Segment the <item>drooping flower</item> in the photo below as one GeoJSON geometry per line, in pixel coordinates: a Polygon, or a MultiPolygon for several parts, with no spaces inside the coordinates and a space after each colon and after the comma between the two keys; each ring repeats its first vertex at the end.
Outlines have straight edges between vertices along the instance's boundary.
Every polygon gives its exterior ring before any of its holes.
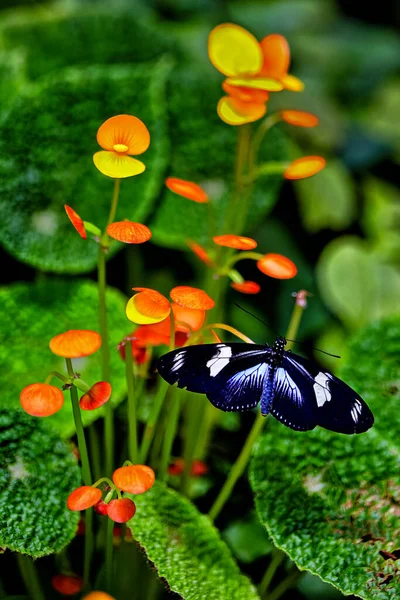
{"type": "Polygon", "coordinates": [[[139,287],[132,288],[132,289],[139,292],[132,297],[128,302],[126,308],[126,315],[128,319],[137,324],[152,324],[157,323],[163,320],[169,315],[171,308],[169,301],[161,294],[158,291],[147,288],[139,287]]]}
{"type": "Polygon", "coordinates": [[[322,170],[326,166],[326,161],[323,157],[317,156],[307,156],[294,160],[284,172],[284,176],[286,179],[293,180],[301,179],[310,177],[316,174],[322,170]]]}
{"type": "Polygon", "coordinates": [[[138,223],[125,220],[124,221],[111,223],[107,228],[107,234],[112,238],[128,244],[140,244],[149,240],[152,236],[150,229],[145,225],[138,223]]]}
{"type": "Polygon", "coordinates": [[[255,282],[251,281],[244,281],[240,283],[236,282],[231,282],[231,287],[237,291],[247,294],[255,294],[259,293],[261,288],[259,284],[255,282]]]}
{"type": "Polygon", "coordinates": [[[292,279],[297,273],[297,268],[293,261],[283,255],[272,253],[264,255],[260,260],[257,261],[257,266],[259,270],[270,277],[278,279],[292,279]]]}
{"type": "Polygon", "coordinates": [[[35,383],[27,386],[20,392],[20,401],[23,409],[32,416],[39,417],[45,417],[53,415],[61,409],[64,402],[64,395],[60,389],[52,385],[45,383],[35,383]]]}
{"type": "Polygon", "coordinates": [[[134,515],[136,511],[136,507],[134,503],[131,499],[127,498],[120,499],[116,499],[109,501],[107,513],[109,518],[118,523],[124,523],[130,520],[134,515]]]}
{"type": "Polygon", "coordinates": [[[208,253],[206,249],[196,242],[192,240],[186,240],[187,245],[200,260],[208,266],[210,267],[214,266],[214,264],[213,260],[209,254],[208,253]]]}
{"type": "Polygon", "coordinates": [[[302,127],[314,127],[318,125],[319,121],[318,117],[310,113],[302,111],[296,110],[283,110],[280,114],[282,120],[291,125],[302,127]]]}
{"type": "Polygon", "coordinates": [[[87,234],[86,232],[84,223],[80,216],[75,212],[72,208],[65,204],[64,206],[66,213],[75,229],[83,239],[87,239],[87,234]]]}
{"type": "Polygon", "coordinates": [[[165,182],[166,186],[173,192],[197,203],[205,203],[209,202],[209,198],[207,194],[198,184],[185,180],[177,178],[168,177],[165,182]]]}
{"type": "Polygon", "coordinates": [[[83,582],[82,578],[77,575],[56,574],[58,575],[53,576],[51,582],[54,589],[59,593],[65,595],[74,595],[80,592],[83,586],[83,582]]]}
{"type": "Polygon", "coordinates": [[[148,129],[141,120],[134,116],[122,114],[108,119],[101,125],[97,133],[97,140],[99,144],[104,150],[94,154],[93,159],[95,165],[101,173],[113,178],[124,178],[137,175],[143,172],[146,169],[145,164],[131,156],[143,154],[148,149],[150,142],[150,135],[148,129]]]}
{"type": "Polygon", "coordinates": [[[207,293],[200,289],[188,286],[177,286],[171,290],[170,295],[173,301],[180,306],[184,308],[207,310],[211,309],[215,306],[215,302],[210,297],[207,293]]]}
{"type": "Polygon", "coordinates": [[[116,469],[113,474],[112,479],[114,483],[120,490],[134,494],[141,494],[145,492],[153,486],[155,479],[155,475],[153,469],[145,465],[128,465],[116,469]]]}
{"type": "Polygon", "coordinates": [[[89,391],[84,394],[80,399],[79,403],[82,410],[94,410],[100,407],[108,401],[111,395],[112,390],[111,385],[107,382],[101,381],[96,383],[91,387],[89,391]]]}
{"type": "Polygon", "coordinates": [[[249,250],[253,249],[257,247],[257,243],[254,239],[242,236],[231,234],[224,234],[226,235],[214,236],[213,239],[214,243],[218,245],[235,249],[244,250],[249,250]]]}
{"type": "Polygon", "coordinates": [[[90,355],[98,350],[101,345],[101,337],[97,332],[90,330],[69,330],[52,338],[49,344],[50,350],[55,354],[67,358],[78,358],[90,355]]]}
{"type": "Polygon", "coordinates": [[[78,511],[85,510],[95,505],[101,500],[102,494],[101,490],[97,488],[90,486],[85,485],[78,488],[72,491],[67,500],[67,505],[70,510],[74,511],[78,511]]]}
{"type": "Polygon", "coordinates": [[[103,516],[107,515],[108,509],[108,504],[107,504],[101,499],[96,503],[93,508],[96,513],[103,516]]]}

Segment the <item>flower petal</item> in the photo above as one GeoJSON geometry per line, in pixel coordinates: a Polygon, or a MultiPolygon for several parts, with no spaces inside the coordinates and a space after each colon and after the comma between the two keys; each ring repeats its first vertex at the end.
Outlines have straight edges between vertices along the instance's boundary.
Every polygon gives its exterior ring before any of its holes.
{"type": "Polygon", "coordinates": [[[123,523],[129,521],[134,515],[136,511],[136,507],[134,503],[130,498],[126,498],[112,500],[108,505],[108,509],[107,513],[110,519],[118,523],[123,523]]]}
{"type": "Polygon", "coordinates": [[[244,102],[264,103],[268,100],[269,96],[268,92],[263,90],[240,86],[232,85],[225,80],[222,84],[222,88],[228,95],[233,97],[244,102]]]}
{"type": "Polygon", "coordinates": [[[169,301],[161,294],[155,290],[144,288],[132,288],[140,293],[134,295],[128,302],[126,308],[126,316],[132,321],[138,324],[150,324],[157,323],[164,320],[169,314],[171,309],[169,301]]]}
{"type": "Polygon", "coordinates": [[[175,321],[175,331],[183,332],[188,333],[199,330],[202,326],[204,322],[206,313],[204,309],[196,309],[183,307],[175,303],[172,303],[172,310],[174,315],[175,321]]]}
{"type": "Polygon", "coordinates": [[[23,409],[29,414],[36,417],[45,417],[53,415],[62,408],[64,401],[64,395],[60,389],[52,385],[44,383],[35,383],[27,386],[20,392],[20,401],[23,409]]]}
{"type": "Polygon", "coordinates": [[[114,239],[118,240],[118,241],[130,244],[140,244],[149,240],[152,236],[150,229],[145,225],[125,220],[124,221],[111,223],[107,228],[107,234],[114,239]]]}
{"type": "Polygon", "coordinates": [[[165,180],[166,186],[173,192],[179,195],[198,203],[207,203],[209,200],[208,196],[204,190],[198,185],[192,182],[177,178],[170,177],[165,180]]]}
{"type": "Polygon", "coordinates": [[[97,351],[101,345],[101,337],[97,332],[90,330],[70,330],[53,337],[50,341],[49,345],[50,349],[54,354],[67,358],[77,358],[90,355],[97,351]]]}
{"type": "Polygon", "coordinates": [[[140,155],[148,149],[150,142],[150,135],[148,129],[141,120],[134,116],[122,114],[110,118],[101,125],[97,133],[97,140],[100,146],[106,150],[115,150],[114,146],[124,146],[127,148],[125,152],[132,155],[140,155]]]}
{"type": "Polygon", "coordinates": [[[306,156],[293,161],[285,171],[283,176],[287,179],[294,180],[310,177],[316,174],[324,168],[326,164],[326,160],[322,157],[318,156],[306,156]]]}
{"type": "Polygon", "coordinates": [[[83,239],[87,239],[87,234],[85,228],[83,220],[81,218],[72,208],[65,204],[64,207],[67,214],[72,224],[76,230],[83,239]]]}
{"type": "Polygon", "coordinates": [[[230,23],[225,23],[214,28],[211,32],[208,39],[208,51],[210,60],[215,67],[222,73],[227,76],[234,76],[243,74],[254,75],[258,73],[262,67],[263,61],[263,57],[260,45],[256,38],[249,32],[245,29],[237,25],[230,23]]]}
{"type": "Polygon", "coordinates": [[[188,246],[192,251],[201,261],[207,265],[207,266],[212,267],[214,263],[212,259],[207,252],[206,249],[196,242],[192,240],[186,240],[186,243],[188,246]]]}
{"type": "Polygon", "coordinates": [[[262,272],[270,277],[278,279],[292,279],[297,273],[297,267],[290,259],[282,255],[273,253],[267,254],[257,261],[257,266],[262,272]]]}
{"type": "Polygon", "coordinates": [[[85,485],[78,488],[73,491],[69,496],[67,500],[67,505],[70,510],[75,511],[79,511],[84,510],[93,506],[101,500],[102,494],[100,489],[85,485]]]}
{"type": "Polygon", "coordinates": [[[231,283],[231,287],[237,291],[247,294],[255,294],[259,293],[261,288],[259,284],[255,282],[251,281],[245,281],[241,283],[237,283],[233,282],[231,283]]]}
{"type": "Polygon", "coordinates": [[[263,117],[266,112],[266,108],[265,104],[260,104],[252,102],[243,102],[235,98],[229,96],[225,96],[220,99],[217,107],[217,111],[219,116],[225,123],[236,126],[256,121],[263,117]]]}
{"type": "Polygon", "coordinates": [[[261,72],[262,76],[280,79],[287,74],[290,63],[290,47],[285,37],[279,34],[272,34],[263,38],[260,44],[263,54],[263,64],[261,72]]]}
{"type": "Polygon", "coordinates": [[[281,91],[284,88],[283,83],[276,79],[262,77],[252,78],[244,78],[236,77],[234,78],[228,78],[226,81],[228,85],[239,87],[246,87],[251,89],[275,92],[281,91]]]}
{"type": "Polygon", "coordinates": [[[108,401],[111,395],[112,390],[111,385],[107,382],[102,381],[94,384],[89,391],[82,396],[79,403],[82,410],[93,410],[98,408],[104,404],[108,401]]]}
{"type": "Polygon", "coordinates": [[[120,490],[134,494],[141,494],[145,492],[153,486],[155,479],[155,475],[153,469],[145,465],[127,465],[129,466],[124,466],[115,470],[112,477],[113,482],[120,490]]]}
{"type": "Polygon", "coordinates": [[[146,167],[141,161],[130,157],[124,154],[118,154],[113,151],[100,151],[94,154],[93,159],[95,165],[100,172],[105,175],[114,178],[125,178],[143,173],[146,167]]]}
{"type": "Polygon", "coordinates": [[[81,591],[83,586],[83,582],[82,578],[77,575],[56,574],[58,575],[53,576],[51,580],[52,587],[59,593],[66,596],[70,595],[74,595],[81,591]]]}
{"type": "Polygon", "coordinates": [[[249,250],[253,249],[257,247],[257,243],[254,239],[242,236],[231,234],[226,234],[219,236],[214,236],[213,239],[214,243],[220,246],[222,246],[242,250],[249,250]]]}
{"type": "Polygon", "coordinates": [[[180,306],[185,308],[209,310],[215,306],[215,302],[210,297],[207,293],[200,289],[188,286],[177,286],[171,290],[170,295],[173,301],[180,306]]]}
{"type": "Polygon", "coordinates": [[[305,85],[304,84],[301,80],[294,76],[289,74],[284,75],[281,80],[284,86],[284,88],[290,91],[300,92],[304,90],[305,85]]]}
{"type": "MultiPolygon", "coordinates": [[[[107,593],[103,591],[100,591],[97,590],[90,592],[83,597],[82,600],[115,600],[115,598],[111,596],[107,593]]],[[[103,513],[106,514],[108,513],[103,513]]]]}
{"type": "Polygon", "coordinates": [[[312,127],[316,126],[319,122],[318,117],[310,113],[302,111],[294,110],[285,110],[281,112],[281,116],[282,120],[289,124],[296,126],[305,127],[312,127]]]}

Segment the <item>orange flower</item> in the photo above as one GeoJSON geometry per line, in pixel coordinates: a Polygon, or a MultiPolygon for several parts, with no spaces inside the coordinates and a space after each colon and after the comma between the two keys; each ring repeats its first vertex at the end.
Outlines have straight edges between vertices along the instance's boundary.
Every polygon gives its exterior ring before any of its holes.
{"type": "Polygon", "coordinates": [[[207,293],[200,289],[188,286],[177,286],[171,290],[170,295],[173,301],[180,306],[184,308],[207,310],[211,309],[215,306],[215,302],[209,297],[207,293]]]}
{"type": "Polygon", "coordinates": [[[134,515],[136,511],[136,507],[134,503],[130,498],[126,498],[112,500],[108,505],[108,509],[107,513],[110,519],[118,523],[123,523],[129,521],[134,515]]]}
{"type": "Polygon", "coordinates": [[[118,241],[130,244],[140,244],[149,240],[152,236],[150,229],[145,225],[125,220],[124,221],[111,223],[107,228],[107,234],[114,239],[118,240],[118,241]]]}
{"type": "Polygon", "coordinates": [[[111,596],[107,593],[103,591],[100,591],[96,590],[89,593],[82,598],[82,600],[115,600],[115,598],[111,596]]]}
{"type": "Polygon", "coordinates": [[[54,354],[67,358],[78,358],[90,355],[97,351],[101,345],[101,337],[97,332],[89,330],[70,330],[53,337],[50,341],[49,345],[50,349],[54,354]]]}
{"type": "Polygon", "coordinates": [[[240,87],[232,85],[224,81],[222,85],[223,90],[231,97],[243,102],[252,102],[260,104],[264,104],[268,100],[269,96],[268,92],[260,89],[255,89],[244,87],[240,87]]]}
{"type": "Polygon", "coordinates": [[[230,234],[226,234],[219,236],[214,236],[213,239],[214,243],[220,246],[222,246],[242,250],[249,250],[253,249],[257,247],[257,242],[251,238],[230,234]]]}
{"type": "Polygon", "coordinates": [[[326,160],[322,157],[318,156],[307,156],[294,160],[284,172],[284,177],[287,179],[294,180],[306,178],[310,177],[316,174],[324,168],[326,164],[326,160]]]}
{"type": "Polygon", "coordinates": [[[72,208],[65,204],[64,206],[66,213],[75,229],[83,239],[87,239],[87,234],[85,228],[83,220],[81,218],[72,208]]]}
{"type": "MultiPolygon", "coordinates": [[[[207,473],[208,469],[207,464],[200,460],[193,460],[191,467],[190,475],[196,477],[201,476],[207,473]]],[[[168,468],[168,473],[171,475],[179,475],[183,473],[185,465],[185,462],[183,458],[176,458],[172,464],[168,468]]]]}
{"type": "Polygon", "coordinates": [[[289,124],[296,126],[303,127],[312,127],[316,126],[319,122],[318,117],[310,113],[302,111],[294,110],[285,110],[280,113],[282,120],[289,124]]]}
{"type": "Polygon", "coordinates": [[[82,486],[72,491],[67,500],[67,505],[70,511],[79,511],[87,509],[93,506],[98,503],[101,499],[102,493],[100,489],[89,486],[82,486]]]}
{"type": "Polygon", "coordinates": [[[288,73],[290,62],[290,47],[285,37],[279,34],[272,34],[263,38],[260,44],[262,49],[263,57],[263,65],[260,75],[264,77],[269,77],[278,79],[282,84],[285,89],[292,91],[303,91],[304,85],[302,81],[288,73]]]}
{"type": "Polygon", "coordinates": [[[111,395],[112,390],[111,385],[107,382],[100,381],[94,384],[89,391],[82,396],[79,403],[82,410],[92,410],[96,409],[100,407],[108,401],[111,395]]]}
{"type": "Polygon", "coordinates": [[[205,310],[203,309],[186,308],[176,303],[172,303],[172,310],[174,315],[175,321],[175,330],[179,332],[189,333],[192,331],[198,331],[202,326],[204,322],[205,318],[205,310]]]}
{"type": "Polygon", "coordinates": [[[139,287],[131,288],[139,293],[134,295],[128,302],[126,308],[126,315],[128,319],[137,324],[152,324],[157,323],[165,319],[169,314],[171,310],[169,301],[161,294],[158,291],[147,288],[139,287]]]}
{"type": "Polygon", "coordinates": [[[187,240],[186,243],[188,246],[201,261],[207,265],[207,266],[212,267],[214,264],[212,259],[207,252],[201,245],[196,242],[191,240],[187,240]]]}
{"type": "Polygon", "coordinates": [[[145,465],[131,465],[127,466],[124,466],[115,470],[112,477],[113,482],[120,490],[134,494],[141,494],[145,492],[153,486],[155,479],[155,475],[153,469],[145,465]]]}
{"type": "Polygon", "coordinates": [[[251,281],[245,281],[241,283],[231,282],[231,287],[237,291],[247,294],[256,294],[260,292],[260,286],[258,283],[251,281]]]}
{"type": "Polygon", "coordinates": [[[74,595],[80,592],[83,586],[83,582],[82,578],[76,575],[71,575],[59,574],[52,577],[51,583],[53,588],[59,593],[65,595],[74,595]]]}
{"type": "Polygon", "coordinates": [[[204,190],[198,185],[192,182],[176,178],[170,177],[165,180],[166,186],[173,192],[188,199],[198,203],[205,203],[209,202],[208,196],[204,190]]]}
{"type": "Polygon", "coordinates": [[[297,273],[297,266],[288,258],[279,254],[270,253],[265,255],[261,259],[257,261],[257,268],[265,274],[273,278],[280,279],[292,279],[297,273]]]}
{"type": "Polygon", "coordinates": [[[44,383],[35,383],[27,386],[20,392],[20,401],[23,409],[30,415],[38,417],[45,417],[53,415],[62,408],[64,401],[64,397],[62,391],[58,388],[52,385],[44,383]]]}
{"type": "Polygon", "coordinates": [[[143,172],[146,167],[142,162],[128,155],[139,155],[143,153],[148,149],[150,142],[150,135],[148,130],[142,121],[136,117],[122,114],[108,119],[101,125],[97,133],[97,140],[99,144],[104,150],[94,154],[93,159],[95,165],[101,173],[113,178],[124,178],[137,175],[143,172]]]}

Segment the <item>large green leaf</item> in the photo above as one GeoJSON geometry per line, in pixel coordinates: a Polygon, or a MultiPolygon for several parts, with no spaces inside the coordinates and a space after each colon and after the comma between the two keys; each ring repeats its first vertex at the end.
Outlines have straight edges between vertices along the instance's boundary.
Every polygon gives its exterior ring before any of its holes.
{"type": "Polygon", "coordinates": [[[135,516],[128,524],[136,541],[143,547],[149,560],[153,563],[159,576],[165,579],[170,589],[186,600],[255,600],[259,598],[253,585],[240,571],[225,543],[221,539],[217,530],[210,522],[207,516],[202,515],[190,501],[165,486],[156,482],[152,489],[142,495],[133,497],[138,509],[135,516]]]}
{"type": "MultiPolygon", "coordinates": [[[[0,162],[0,240],[8,250],[19,259],[42,270],[73,273],[85,272],[95,267],[97,255],[97,245],[91,241],[86,243],[77,235],[65,214],[63,203],[71,205],[83,218],[103,228],[106,224],[112,196],[113,180],[99,173],[93,164],[92,156],[99,148],[96,141],[96,130],[105,119],[116,114],[127,113],[140,117],[149,128],[152,140],[149,150],[141,157],[148,169],[141,175],[122,182],[117,219],[144,220],[152,210],[153,202],[159,191],[167,159],[167,151],[165,109],[163,105],[165,81],[170,65],[163,60],[146,66],[94,67],[68,70],[24,89],[24,93],[14,103],[0,129],[0,150],[2,158],[0,162]]],[[[121,245],[113,244],[110,255],[121,245]]]]}
{"type": "MultiPolygon", "coordinates": [[[[0,333],[0,380],[2,391],[0,399],[0,407],[20,408],[19,395],[22,388],[28,384],[44,381],[48,374],[54,370],[65,373],[65,360],[52,354],[48,345],[51,337],[69,329],[89,329],[98,330],[98,299],[96,286],[93,282],[81,280],[69,281],[55,279],[34,285],[26,284],[14,284],[7,288],[0,289],[0,301],[5,317],[1,320],[0,333]]],[[[124,364],[116,350],[116,345],[131,328],[125,316],[125,298],[119,291],[109,288],[107,292],[107,305],[110,343],[112,395],[111,400],[115,406],[125,397],[124,364]]],[[[89,385],[101,380],[100,353],[72,361],[75,369],[89,385]]],[[[45,419],[66,438],[74,432],[74,425],[71,403],[67,392],[63,408],[53,416],[45,419]]],[[[103,414],[104,407],[93,411],[82,411],[82,416],[85,426],[103,414]]],[[[60,380],[54,379],[52,384],[60,386],[60,380]]]]}
{"type": "Polygon", "coordinates": [[[271,419],[266,432],[257,443],[251,465],[251,484],[256,496],[256,505],[259,516],[277,546],[285,551],[296,563],[300,569],[306,569],[339,588],[345,594],[354,594],[366,599],[393,600],[400,594],[400,582],[396,572],[396,559],[384,554],[398,549],[400,530],[400,439],[398,359],[400,348],[400,318],[373,325],[360,333],[352,342],[347,365],[343,370],[343,377],[365,397],[374,412],[376,423],[370,431],[361,435],[347,436],[333,433],[319,428],[307,433],[294,432],[271,419]]]}
{"type": "Polygon", "coordinates": [[[364,212],[362,222],[363,229],[370,239],[374,246],[375,251],[383,258],[396,264],[400,251],[400,236],[399,229],[397,225],[400,218],[400,193],[397,187],[395,187],[382,180],[369,177],[364,184],[364,193],[365,197],[364,212]]]}
{"type": "Polygon", "coordinates": [[[7,407],[0,410],[0,546],[4,549],[9,549],[36,557],[58,552],[72,540],[76,533],[79,514],[68,510],[66,503],[66,499],[71,490],[78,486],[81,480],[80,470],[71,449],[52,432],[48,428],[43,421],[7,407]]]}

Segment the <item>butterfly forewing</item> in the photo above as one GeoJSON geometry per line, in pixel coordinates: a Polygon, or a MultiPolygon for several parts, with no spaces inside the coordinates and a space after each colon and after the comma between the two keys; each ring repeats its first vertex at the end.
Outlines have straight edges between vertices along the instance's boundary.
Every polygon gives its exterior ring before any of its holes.
{"type": "Polygon", "coordinates": [[[304,431],[313,429],[317,425],[316,414],[316,403],[312,388],[308,380],[303,377],[300,372],[287,363],[285,367],[281,366],[276,369],[273,384],[274,385],[272,406],[270,411],[273,416],[285,425],[293,429],[304,431]]]}

